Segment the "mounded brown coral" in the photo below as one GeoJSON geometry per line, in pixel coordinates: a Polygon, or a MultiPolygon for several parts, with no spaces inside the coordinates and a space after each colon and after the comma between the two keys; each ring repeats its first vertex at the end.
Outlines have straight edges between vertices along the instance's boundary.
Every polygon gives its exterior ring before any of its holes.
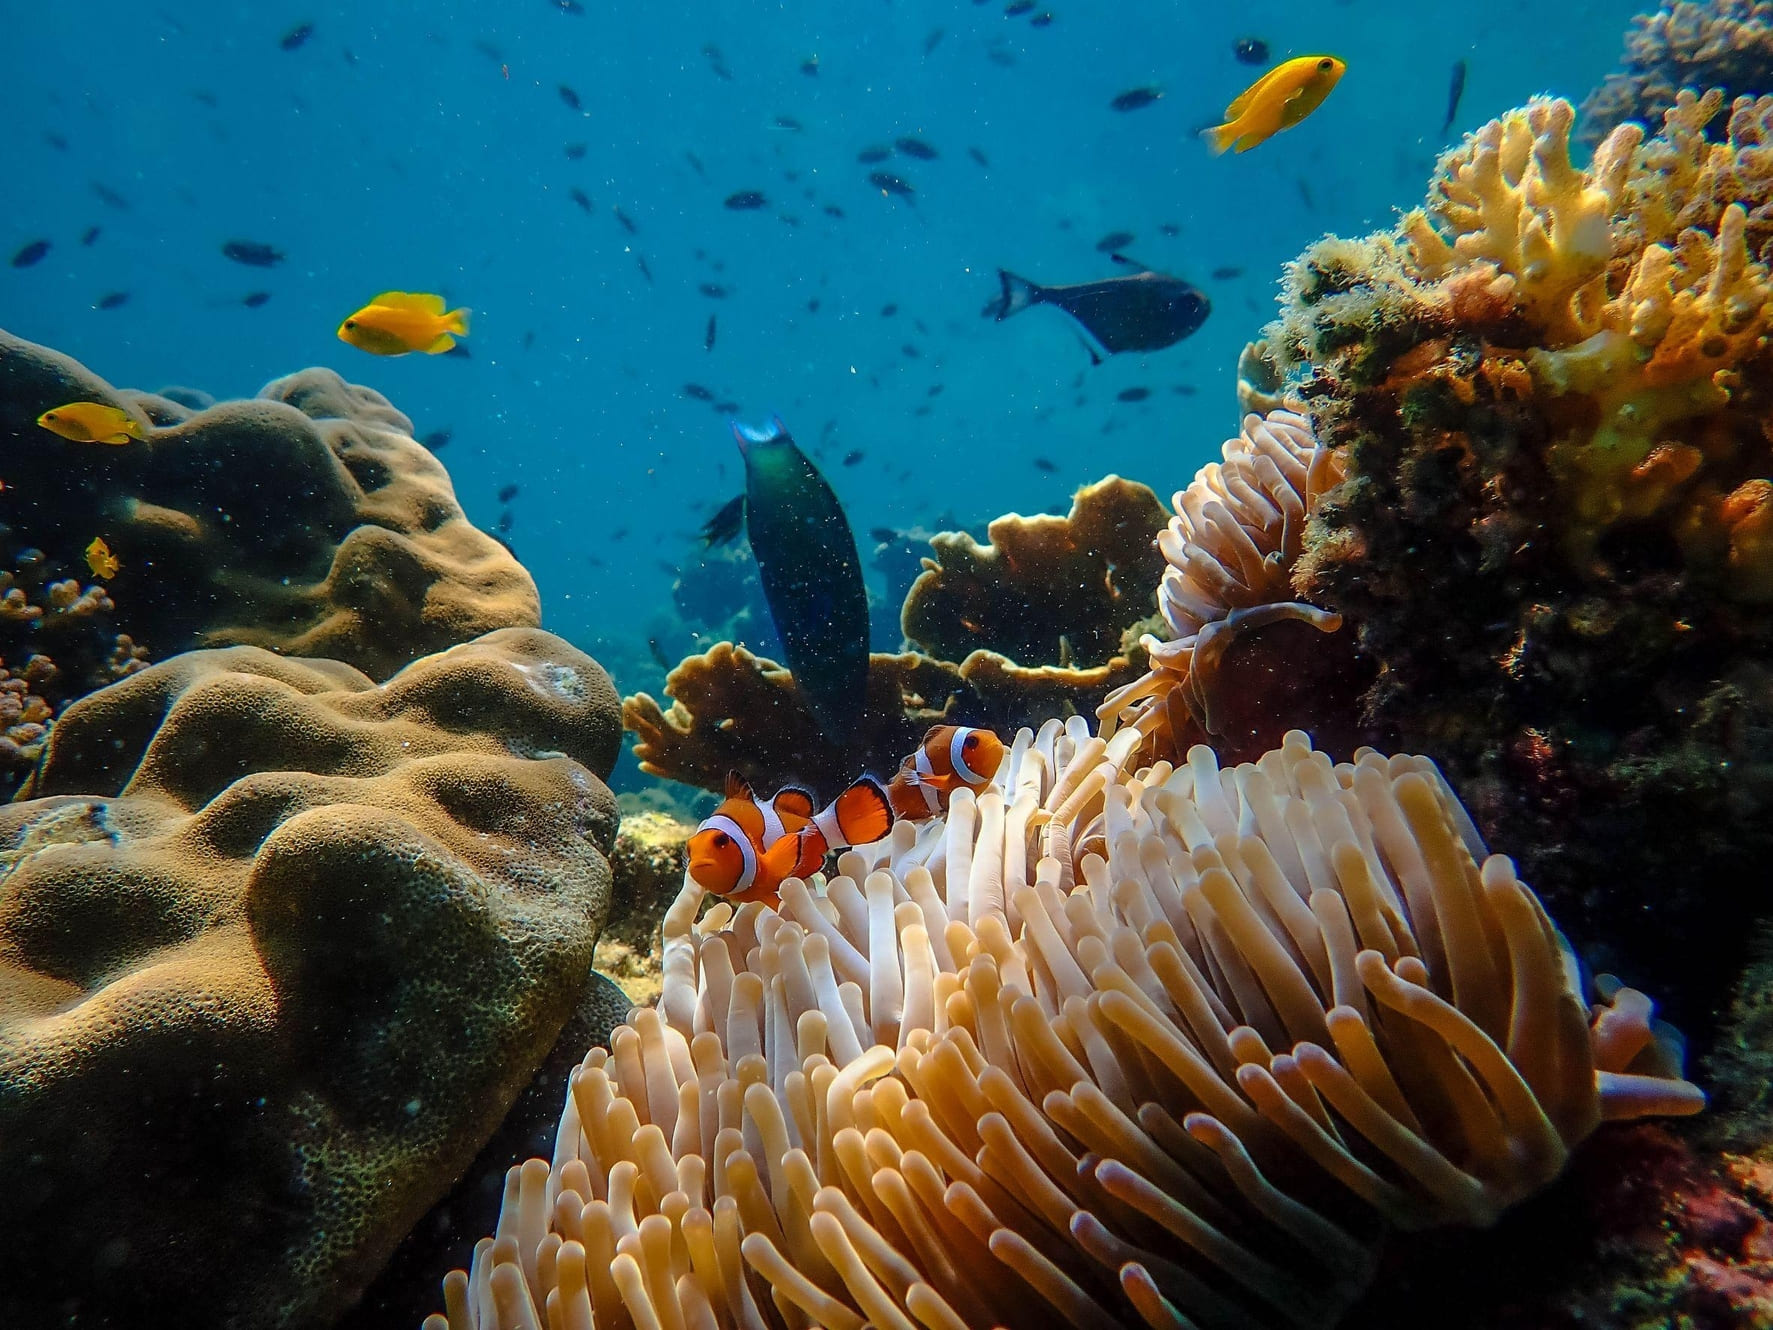
{"type": "Polygon", "coordinates": [[[123,566],[108,584],[117,602],[112,624],[159,659],[193,647],[250,644],[293,655],[325,655],[385,679],[410,660],[494,629],[539,624],[539,602],[533,582],[507,550],[466,521],[443,467],[412,436],[412,423],[374,391],[348,384],[329,370],[310,369],[268,385],[257,398],[194,411],[167,398],[116,390],[67,356],[0,332],[0,442],[9,456],[0,517],[16,546],[32,545],[72,568],[93,536],[102,535],[123,566]],[[68,442],[34,424],[40,412],[77,399],[116,406],[153,425],[144,441],[123,447],[68,442]]]}
{"type": "Polygon", "coordinates": [[[1654,12],[1636,16],[1626,36],[1622,64],[1581,105],[1582,138],[1593,145],[1627,119],[1654,126],[1675,103],[1680,90],[1720,88],[1726,97],[1759,96],[1773,89],[1773,3],[1761,0],[1664,0],[1654,12]]]}
{"type": "Polygon", "coordinates": [[[607,902],[615,804],[602,782],[618,750],[617,697],[597,663],[539,629],[505,629],[413,663],[382,686],[342,662],[286,658],[252,647],[185,653],[78,701],[59,719],[24,801],[0,808],[0,1241],[20,1273],[0,1286],[0,1324],[158,1325],[174,1307],[215,1326],[325,1326],[371,1279],[390,1250],[488,1138],[581,998],[607,902]]]}
{"type": "Polygon", "coordinates": [[[1335,766],[1296,732],[1256,763],[1222,770],[1206,747],[1132,773],[1135,730],[1103,742],[1077,717],[1020,734],[991,788],[955,794],[946,818],[843,856],[825,889],[790,878],[779,908],[719,904],[697,921],[703,893],[690,882],[666,918],[665,991],[573,1072],[553,1154],[509,1171],[500,1225],[443,1284],[446,1309],[425,1330],[604,1325],[1036,1326],[1330,1326],[1367,1281],[1387,1232],[1484,1223],[1555,1177],[1599,1121],[1697,1109],[1643,995],[1611,985],[1587,1008],[1558,934],[1505,857],[1489,854],[1430,762],[1370,752],[1335,766]]]}

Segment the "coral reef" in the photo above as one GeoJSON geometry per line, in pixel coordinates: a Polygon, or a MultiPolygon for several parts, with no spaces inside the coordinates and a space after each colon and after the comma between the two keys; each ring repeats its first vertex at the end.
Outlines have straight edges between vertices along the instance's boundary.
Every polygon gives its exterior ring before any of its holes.
{"type": "Polygon", "coordinates": [[[1595,144],[1626,120],[1654,126],[1675,103],[1680,90],[1720,89],[1726,97],[1759,96],[1773,89],[1773,4],[1763,0],[1664,0],[1654,12],[1637,16],[1626,36],[1621,69],[1609,75],[1581,106],[1581,130],[1584,141],[1595,144]]]}
{"type": "Polygon", "coordinates": [[[0,514],[14,553],[28,545],[71,567],[94,534],[102,534],[123,565],[108,585],[117,603],[109,622],[158,659],[192,647],[250,644],[292,655],[326,655],[384,679],[416,657],[498,628],[537,625],[540,606],[532,580],[502,546],[467,523],[442,466],[412,438],[412,423],[379,395],[317,368],[275,381],[253,400],[222,403],[196,412],[168,398],[116,390],[67,357],[0,332],[0,439],[9,457],[0,514]],[[89,400],[138,413],[154,424],[144,443],[102,448],[61,439],[34,424],[38,413],[73,400],[89,400]]]}
{"type": "Polygon", "coordinates": [[[200,1308],[207,1325],[324,1326],[365,1287],[397,1242],[486,1141],[581,999],[608,897],[615,803],[602,783],[620,746],[615,690],[596,663],[539,629],[505,629],[412,663],[383,686],[339,661],[287,659],[250,646],[182,654],[77,701],[60,717],[22,801],[0,808],[0,1244],[30,1273],[0,1286],[0,1324],[130,1326],[159,1322],[167,1307],[200,1308]]]}
{"type": "Polygon", "coordinates": [[[613,904],[597,946],[594,961],[597,969],[620,985],[632,1005],[646,1005],[656,1000],[660,991],[662,954],[659,944],[659,927],[665,912],[679,890],[687,865],[686,844],[697,825],[659,811],[630,812],[623,808],[620,827],[609,857],[613,883],[613,904]]]}
{"type": "Polygon", "coordinates": [[[1488,125],[1442,157],[1427,208],[1407,215],[1397,233],[1318,242],[1290,267],[1271,343],[1308,404],[1318,441],[1341,459],[1346,479],[1316,503],[1288,589],[1295,599],[1341,616],[1375,674],[1361,699],[1361,723],[1439,761],[1487,834],[1506,838],[1549,906],[1587,951],[1655,982],[1684,1022],[1699,1025],[1722,998],[1752,917],[1766,910],[1764,866],[1773,843],[1773,624],[1764,611],[1773,590],[1764,532],[1773,518],[1773,446],[1765,429],[1773,372],[1767,341],[1766,223],[1762,137],[1773,99],[1735,104],[1727,143],[1707,144],[1699,130],[1721,105],[1716,93],[1681,97],[1654,139],[1628,123],[1608,136],[1585,171],[1569,162],[1570,105],[1541,99],[1488,125]]]}
{"type": "Polygon", "coordinates": [[[1601,1120],[1693,1111],[1700,1102],[1642,994],[1609,985],[1587,1010],[1558,935],[1508,860],[1485,849],[1430,762],[1367,752],[1337,767],[1296,732],[1257,763],[1222,770],[1206,747],[1131,774],[1137,730],[1102,741],[1077,717],[1020,733],[993,789],[955,794],[948,817],[845,854],[822,894],[793,878],[780,908],[718,905],[697,922],[703,894],[690,883],[665,918],[665,991],[573,1073],[552,1155],[510,1170],[497,1235],[479,1241],[470,1270],[452,1272],[427,1330],[602,1322],[872,1325],[1327,1326],[1363,1287],[1388,1230],[1486,1223],[1552,1179],[1601,1120]]]}

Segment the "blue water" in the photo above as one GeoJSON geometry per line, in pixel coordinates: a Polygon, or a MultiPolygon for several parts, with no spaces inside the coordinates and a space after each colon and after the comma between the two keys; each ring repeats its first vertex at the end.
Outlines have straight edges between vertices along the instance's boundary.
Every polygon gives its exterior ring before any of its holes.
{"type": "Polygon", "coordinates": [[[0,267],[0,326],[68,352],[120,387],[196,386],[218,396],[251,394],[270,378],[316,363],[384,392],[426,432],[454,431],[442,454],[470,517],[492,528],[501,485],[519,484],[510,538],[541,587],[547,625],[603,658],[625,691],[659,683],[644,640],[670,630],[669,589],[698,524],[738,489],[742,471],[723,417],[681,390],[694,381],[756,418],[778,411],[826,467],[858,530],[1061,506],[1074,486],[1113,471],[1177,489],[1235,425],[1234,359],[1269,316],[1280,264],[1322,232],[1362,233],[1420,201],[1440,138],[1450,66],[1463,57],[1470,71],[1453,136],[1542,90],[1580,99],[1616,61],[1635,0],[1573,4],[1181,3],[1050,1],[1050,27],[956,0],[619,5],[589,0],[576,16],[545,0],[481,4],[9,3],[0,51],[0,105],[7,144],[0,256],[40,236],[54,247],[34,268],[0,267]],[[1112,275],[1097,238],[1132,231],[1130,254],[1202,285],[1215,307],[1204,328],[1180,346],[1091,368],[1064,316],[1038,309],[999,325],[979,317],[1002,265],[1046,283],[1112,275]],[[1265,38],[1275,59],[1327,50],[1347,60],[1349,73],[1316,115],[1245,156],[1213,159],[1193,137],[1258,72],[1233,60],[1235,38],[1265,38]],[[334,339],[342,317],[385,288],[440,292],[475,311],[470,357],[374,358],[334,339]],[[941,157],[859,165],[857,150],[911,134],[941,157]],[[288,255],[274,270],[240,267],[219,253],[231,238],[264,241],[288,255]],[[1156,106],[1119,115],[1110,98],[1145,83],[1166,90],[1156,106]],[[878,168],[913,182],[915,201],[882,197],[866,180],[878,168]],[[762,190],[770,206],[741,214],[721,205],[734,190],[762,190]],[[278,39],[304,21],[314,35],[291,52],[278,39]],[[718,316],[717,346],[703,350],[708,315],[718,316]],[[1152,390],[1142,403],[1115,400],[1129,386],[1152,390]]]}

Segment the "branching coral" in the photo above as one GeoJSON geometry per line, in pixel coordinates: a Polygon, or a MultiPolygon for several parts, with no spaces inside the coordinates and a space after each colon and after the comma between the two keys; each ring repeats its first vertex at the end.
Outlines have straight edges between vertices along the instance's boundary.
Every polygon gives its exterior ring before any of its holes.
{"type": "Polygon", "coordinates": [[[1081,1326],[1326,1326],[1362,1287],[1387,1228],[1482,1223],[1549,1180],[1600,1120],[1698,1108],[1640,994],[1620,988],[1586,1011],[1560,938],[1507,859],[1489,855],[1431,763],[1369,752],[1335,767],[1296,733],[1257,763],[1221,770],[1209,749],[1130,774],[1136,731],[1101,740],[1078,719],[1020,734],[992,789],[956,794],[947,817],[844,856],[825,891],[791,878],[780,909],[718,905],[697,922],[702,893],[689,884],[665,919],[665,990],[574,1072],[553,1157],[510,1170],[499,1228],[444,1285],[446,1309],[426,1330],[588,1325],[1081,1326]]]}
{"type": "MultiPolygon", "coordinates": [[[[1128,722],[1165,752],[1179,753],[1200,737],[1255,753],[1280,733],[1238,710],[1238,702],[1265,687],[1249,675],[1260,666],[1248,656],[1256,641],[1282,624],[1303,624],[1319,633],[1336,634],[1340,616],[1294,597],[1290,579],[1302,550],[1307,518],[1323,495],[1343,479],[1343,460],[1317,443],[1304,416],[1278,409],[1266,417],[1246,416],[1239,436],[1224,443],[1221,462],[1204,466],[1187,489],[1174,495],[1175,514],[1156,542],[1167,565],[1158,592],[1159,609],[1173,637],[1167,643],[1149,635],[1142,639],[1151,667],[1143,677],[1109,694],[1098,713],[1105,735],[1128,722]]],[[[1323,680],[1323,664],[1345,654],[1313,643],[1286,668],[1323,680]]]]}
{"type": "Polygon", "coordinates": [[[1757,95],[1773,86],[1773,4],[1763,0],[1664,0],[1655,12],[1637,16],[1626,37],[1622,68],[1612,74],[1584,101],[1581,112],[1583,138],[1594,144],[1625,120],[1653,124],[1671,107],[1682,89],[1721,88],[1726,96],[1757,95]]]}

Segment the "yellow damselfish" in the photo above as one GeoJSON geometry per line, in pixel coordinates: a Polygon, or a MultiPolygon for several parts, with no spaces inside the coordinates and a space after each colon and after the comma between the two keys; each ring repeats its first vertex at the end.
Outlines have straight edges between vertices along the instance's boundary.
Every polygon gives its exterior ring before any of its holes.
{"type": "Polygon", "coordinates": [[[449,351],[455,344],[454,336],[468,336],[470,311],[463,307],[445,312],[445,301],[439,295],[391,291],[375,296],[371,302],[345,320],[336,333],[342,341],[375,355],[396,356],[418,351],[434,355],[449,351]]]}
{"type": "Polygon", "coordinates": [[[115,557],[102,537],[95,537],[86,548],[84,552],[86,561],[94,576],[102,580],[114,578],[122,566],[119,560],[115,557]]]}
{"type": "Polygon", "coordinates": [[[141,422],[128,412],[116,407],[93,402],[82,401],[67,404],[44,412],[36,420],[41,427],[71,441],[104,443],[121,445],[143,437],[141,422]]]}
{"type": "Polygon", "coordinates": [[[1295,57],[1267,72],[1229,105],[1222,124],[1201,132],[1215,154],[1231,149],[1241,154],[1277,133],[1299,123],[1323,102],[1347,69],[1344,62],[1330,55],[1295,57]]]}

